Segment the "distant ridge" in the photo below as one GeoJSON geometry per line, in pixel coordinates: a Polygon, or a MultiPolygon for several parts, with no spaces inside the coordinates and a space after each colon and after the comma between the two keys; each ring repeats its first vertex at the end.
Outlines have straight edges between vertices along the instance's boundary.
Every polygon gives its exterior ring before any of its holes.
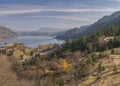
{"type": "Polygon", "coordinates": [[[62,34],[59,35],[59,33],[56,38],[65,40],[70,39],[72,39],[79,38],[81,33],[83,32],[81,31],[85,31],[88,27],[89,26],[82,26],[79,28],[74,28],[66,31],[62,34]]]}
{"type": "Polygon", "coordinates": [[[24,36],[55,36],[56,34],[61,34],[61,33],[62,30],[58,28],[54,28],[44,27],[46,28],[41,28],[36,30],[30,31],[22,31],[18,32],[19,35],[24,36]],[[59,33],[59,32],[60,32],[60,33],[59,33]]]}

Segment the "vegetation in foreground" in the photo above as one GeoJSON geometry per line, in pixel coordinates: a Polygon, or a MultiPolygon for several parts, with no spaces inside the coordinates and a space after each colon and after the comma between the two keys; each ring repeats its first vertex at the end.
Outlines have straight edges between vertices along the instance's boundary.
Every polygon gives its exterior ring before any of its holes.
{"type": "Polygon", "coordinates": [[[110,25],[110,26],[97,32],[92,35],[85,36],[75,40],[69,41],[71,40],[68,41],[59,48],[59,47],[53,52],[45,53],[52,49],[48,49],[42,50],[39,48],[35,49],[31,49],[26,47],[22,44],[20,43],[10,44],[0,48],[0,53],[1,57],[6,56],[6,57],[11,65],[9,67],[11,71],[9,72],[15,73],[18,81],[23,84],[19,86],[26,86],[28,85],[24,83],[31,82],[32,84],[27,86],[89,86],[114,86],[119,85],[119,77],[120,69],[119,71],[120,60],[119,62],[120,56],[120,40],[119,36],[120,32],[120,28],[114,25],[110,25]]]}

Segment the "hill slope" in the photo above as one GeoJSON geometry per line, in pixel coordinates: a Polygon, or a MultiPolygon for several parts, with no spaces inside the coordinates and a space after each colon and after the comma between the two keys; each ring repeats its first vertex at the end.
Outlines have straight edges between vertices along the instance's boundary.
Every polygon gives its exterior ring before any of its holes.
{"type": "Polygon", "coordinates": [[[113,25],[120,26],[120,11],[118,11],[108,16],[104,16],[104,17],[100,19],[96,22],[88,27],[85,31],[82,32],[83,36],[85,34],[90,34],[95,32],[99,30],[109,26],[109,25],[113,25]]]}
{"type": "Polygon", "coordinates": [[[18,36],[17,33],[16,33],[9,29],[5,27],[1,26],[0,27],[0,40],[2,40],[6,38],[12,38],[18,36]]]}
{"type": "Polygon", "coordinates": [[[57,35],[57,37],[55,38],[61,39],[65,39],[63,40],[70,39],[79,38],[82,31],[86,30],[88,26],[83,26],[79,28],[74,28],[64,32],[63,34],[57,35]]]}
{"type": "Polygon", "coordinates": [[[31,81],[24,80],[20,80],[16,75],[16,74],[11,67],[12,66],[12,62],[10,62],[8,58],[6,56],[2,56],[1,58],[0,56],[0,86],[33,86],[33,82],[31,81]]]}
{"type": "Polygon", "coordinates": [[[99,29],[104,29],[109,26],[112,25],[117,25],[115,26],[120,27],[120,11],[118,11],[108,16],[104,16],[104,17],[100,19],[96,22],[88,26],[84,26],[80,28],[76,28],[69,30],[65,33],[61,35],[58,35],[57,38],[62,39],[71,39],[80,38],[78,37],[83,36],[89,34],[93,34],[95,32],[101,30],[99,29]]]}

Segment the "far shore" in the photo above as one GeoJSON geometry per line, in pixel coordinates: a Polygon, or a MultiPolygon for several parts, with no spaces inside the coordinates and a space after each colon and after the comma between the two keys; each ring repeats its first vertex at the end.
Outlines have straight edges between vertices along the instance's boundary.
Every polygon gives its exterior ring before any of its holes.
{"type": "Polygon", "coordinates": [[[0,37],[0,41],[3,41],[2,37],[1,39],[0,37]]]}

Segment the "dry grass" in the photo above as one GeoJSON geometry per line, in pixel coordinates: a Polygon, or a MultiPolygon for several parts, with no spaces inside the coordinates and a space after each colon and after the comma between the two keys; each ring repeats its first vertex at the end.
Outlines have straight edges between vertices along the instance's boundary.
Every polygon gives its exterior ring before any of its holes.
{"type": "Polygon", "coordinates": [[[107,77],[101,79],[92,85],[92,86],[120,86],[120,80],[119,81],[120,77],[119,79],[120,75],[120,74],[113,74],[115,75],[111,75],[107,77]],[[119,85],[118,85],[118,84],[119,84],[119,85]]]}
{"type": "Polygon", "coordinates": [[[88,80],[85,81],[80,84],[80,86],[87,86],[91,83],[95,81],[97,77],[93,76],[89,76],[88,80]]]}
{"type": "Polygon", "coordinates": [[[33,81],[21,80],[19,79],[11,68],[11,65],[13,65],[9,62],[7,57],[3,56],[4,57],[0,57],[0,86],[34,86],[34,85],[33,81]]]}
{"type": "Polygon", "coordinates": [[[103,40],[105,41],[108,41],[115,38],[113,37],[115,36],[110,36],[112,37],[107,37],[103,40]]]}
{"type": "Polygon", "coordinates": [[[120,70],[119,68],[120,62],[120,53],[119,55],[120,51],[120,48],[116,48],[115,51],[116,53],[115,54],[111,54],[109,49],[109,51],[106,51],[103,53],[108,55],[108,56],[99,60],[96,64],[97,65],[93,67],[96,68],[99,63],[103,65],[105,67],[105,71],[103,71],[103,72],[100,79],[96,80],[96,78],[89,78],[85,81],[83,82],[82,86],[88,86],[88,84],[93,83],[91,82],[95,82],[91,85],[90,86],[120,86],[120,79],[119,81],[120,77],[120,72],[119,74],[120,70]],[[114,66],[117,66],[118,70],[118,73],[115,73],[114,68],[114,66]],[[93,81],[97,80],[96,81],[96,82],[93,81]]]}

